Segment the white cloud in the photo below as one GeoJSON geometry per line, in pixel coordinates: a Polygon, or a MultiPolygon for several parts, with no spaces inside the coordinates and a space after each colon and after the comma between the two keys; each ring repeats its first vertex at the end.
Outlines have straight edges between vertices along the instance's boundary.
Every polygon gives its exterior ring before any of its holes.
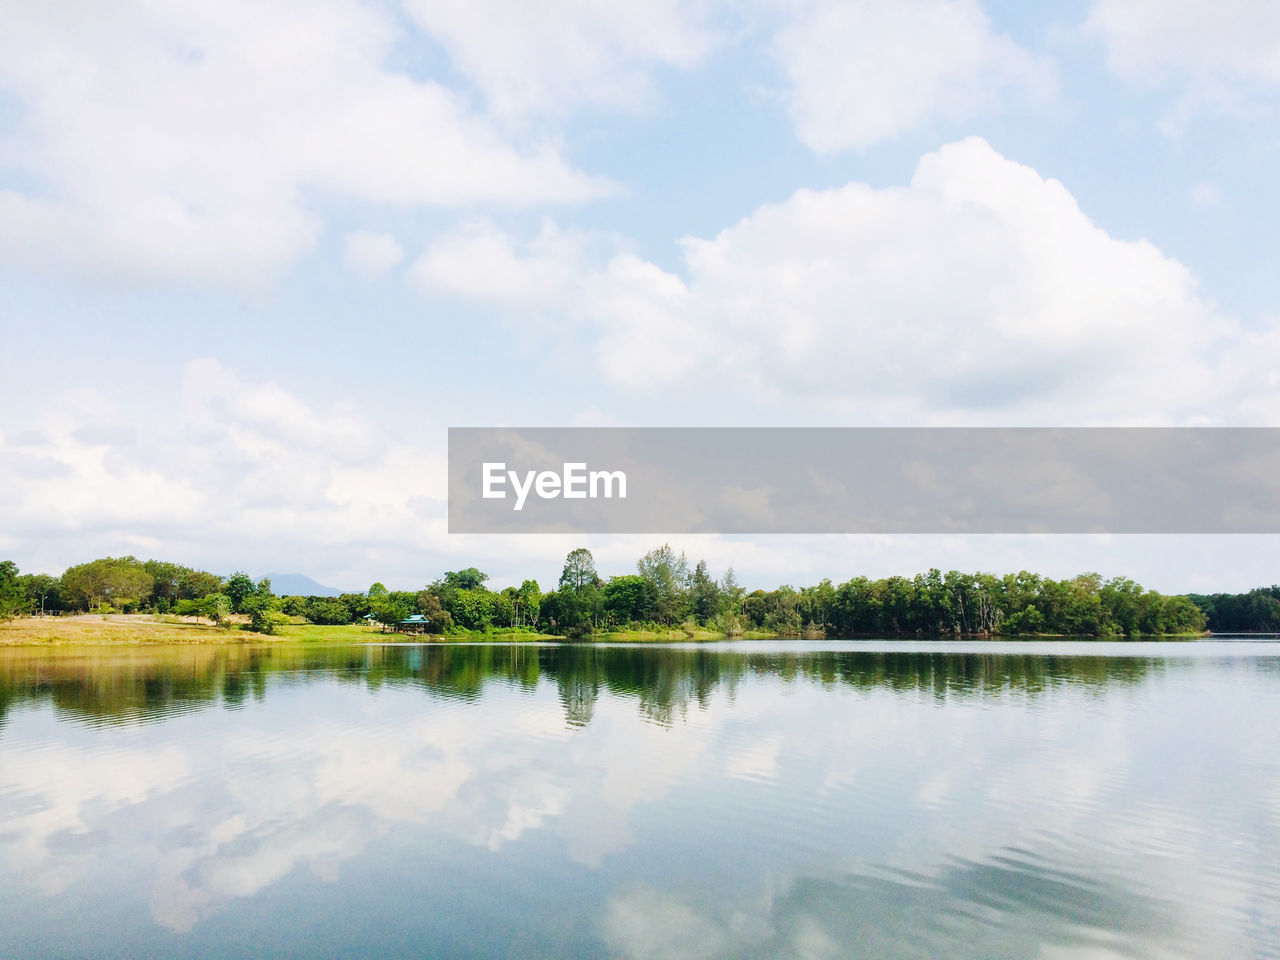
{"type": "Polygon", "coordinates": [[[189,362],[184,370],[183,393],[186,420],[193,425],[232,432],[238,451],[251,456],[295,446],[324,453],[339,462],[360,462],[374,452],[379,439],[371,426],[353,415],[338,409],[323,413],[314,410],[301,400],[274,383],[246,383],[216,360],[206,358],[189,362]]]}
{"type": "Polygon", "coordinates": [[[409,281],[425,292],[489,303],[532,308],[549,308],[561,303],[578,282],[594,268],[589,235],[578,232],[563,231],[548,220],[532,241],[520,244],[489,221],[476,221],[438,239],[409,269],[409,281]]]}
{"type": "Polygon", "coordinates": [[[989,108],[1005,90],[1021,91],[1040,101],[1052,91],[1055,79],[1050,66],[1030,55],[1009,37],[995,33],[977,0],[863,0],[855,3],[818,1],[801,5],[796,15],[774,38],[776,52],[787,78],[786,102],[800,139],[820,154],[864,148],[934,122],[963,122],[989,108]]]}
{"type": "Polygon", "coordinates": [[[368,279],[378,278],[388,273],[403,260],[404,252],[399,243],[391,235],[364,231],[357,231],[346,236],[344,243],[344,265],[356,273],[368,279]]]}
{"type": "Polygon", "coordinates": [[[698,912],[675,897],[646,888],[639,888],[627,893],[610,897],[601,924],[601,932],[612,953],[628,960],[709,960],[727,955],[730,940],[715,920],[698,912]]]}
{"type": "Polygon", "coordinates": [[[1176,92],[1176,101],[1157,123],[1168,136],[1180,136],[1195,114],[1205,111],[1254,120],[1272,111],[1280,81],[1280,5],[1252,0],[1095,0],[1083,30],[1103,43],[1109,69],[1129,81],[1144,88],[1167,87],[1176,92]]]}
{"type": "Polygon", "coordinates": [[[711,22],[716,4],[702,0],[655,0],[640,5],[604,0],[546,0],[537,4],[512,3],[507,0],[405,0],[409,16],[439,40],[449,52],[456,68],[482,90],[492,112],[505,120],[520,122],[531,116],[560,115],[580,105],[636,110],[652,106],[655,96],[651,73],[655,67],[690,68],[701,62],[724,38],[711,22]]]}
{"type": "Polygon", "coordinates": [[[793,395],[827,396],[887,420],[957,412],[1038,421],[1163,418],[1174,413],[1174,404],[1149,392],[1171,370],[1188,377],[1184,389],[1196,390],[1198,353],[1229,329],[1200,296],[1191,272],[1146,242],[1113,239],[1085,216],[1063,185],[999,155],[974,137],[923,157],[908,187],[874,190],[858,183],[827,191],[800,191],[784,203],[764,207],[711,240],[684,241],[691,296],[700,319],[716,325],[713,341],[727,345],[738,367],[793,395]]]}
{"type": "Polygon", "coordinates": [[[1280,85],[1280,5],[1254,0],[1094,0],[1085,28],[1105,42],[1109,68],[1130,79],[1150,83],[1190,77],[1198,81],[1241,82],[1266,86],[1280,85]]]}
{"type": "MultiPolygon", "coordinates": [[[[1277,392],[1258,377],[1226,381],[1217,373],[1230,356],[1246,368],[1263,362],[1233,345],[1240,332],[1201,293],[1192,272],[1146,241],[1117,240],[1091,222],[1062,184],[1001,156],[981,139],[971,138],[923,157],[909,186],[876,189],[857,183],[826,191],[801,190],[784,202],[762,207],[711,239],[685,238],[682,276],[623,251],[593,258],[577,243],[548,250],[536,240],[528,249],[496,233],[484,235],[490,255],[467,258],[476,270],[521,280],[451,287],[526,319],[543,313],[549,332],[573,329],[560,346],[569,352],[586,348],[594,365],[616,383],[640,389],[662,387],[693,374],[701,387],[749,389],[788,398],[798,410],[824,409],[872,423],[972,422],[1033,424],[1168,423],[1260,416],[1277,392]],[[560,278],[536,292],[529,277],[560,278]]],[[[466,239],[446,238],[423,259],[435,263],[466,239]]]]}
{"type": "MultiPolygon", "coordinates": [[[[95,556],[135,553],[196,565],[226,574],[233,570],[303,570],[332,585],[359,590],[377,578],[398,589],[422,585],[446,569],[481,562],[500,585],[534,575],[553,583],[563,557],[584,540],[578,535],[537,536],[506,541],[495,556],[493,538],[446,534],[446,451],[442,442],[399,439],[339,402],[327,407],[310,404],[278,384],[247,379],[212,358],[186,364],[179,395],[160,393],[144,425],[95,390],[70,390],[41,417],[19,430],[0,431],[0,501],[5,507],[0,546],[26,570],[53,572],[95,556]]],[[[622,538],[604,552],[619,569],[629,569],[653,538],[622,538]]],[[[426,436],[443,440],[443,424],[435,424],[426,436]]]]}
{"type": "Polygon", "coordinates": [[[0,840],[6,863],[11,863],[48,895],[60,893],[77,880],[82,865],[73,858],[51,856],[51,844],[59,835],[86,835],[94,829],[94,820],[126,807],[145,804],[190,774],[192,765],[184,750],[167,745],[144,753],[122,746],[108,753],[63,745],[56,751],[34,748],[29,744],[6,744],[6,762],[0,770],[0,793],[7,798],[22,795],[39,797],[41,802],[27,805],[18,815],[7,815],[5,835],[0,840]]]}
{"type": "Polygon", "coordinates": [[[782,744],[777,736],[770,736],[761,740],[752,742],[733,751],[726,756],[724,764],[726,774],[731,778],[749,780],[773,781],[777,779],[779,755],[782,744]]]}
{"type": "Polygon", "coordinates": [[[210,563],[242,567],[246,554],[261,558],[264,567],[329,549],[352,558],[371,551],[411,551],[444,535],[444,455],[397,441],[340,406],[317,410],[276,384],[246,382],[212,359],[190,362],[184,371],[182,404],[169,404],[173,412],[148,419],[145,435],[96,395],[76,396],[22,433],[0,437],[0,494],[6,504],[6,531],[20,541],[51,543],[64,536],[74,540],[73,555],[118,551],[122,543],[139,543],[158,554],[184,555],[193,541],[210,563]]]}
{"type": "Polygon", "coordinates": [[[619,383],[643,383],[654,377],[665,380],[683,373],[711,346],[687,314],[688,291],[681,280],[628,251],[617,237],[577,230],[563,230],[546,221],[535,238],[523,243],[488,222],[472,224],[437,239],[410,268],[409,279],[424,293],[459,298],[503,309],[526,320],[542,317],[557,335],[576,342],[579,332],[603,328],[607,343],[594,359],[619,383]]]}
{"type": "Polygon", "coordinates": [[[6,4],[0,40],[0,90],[16,98],[20,119],[12,136],[0,145],[0,163],[32,185],[0,191],[0,255],[236,285],[256,282],[311,248],[320,228],[320,210],[326,198],[377,204],[458,206],[479,203],[512,206],[586,200],[609,188],[565,164],[554,142],[513,143],[445,86],[398,72],[388,65],[404,34],[388,10],[351,0],[254,4],[245,0],[201,5],[164,1],[108,7],[67,3],[6,4]]]}
{"type": "MultiPolygon", "coordinates": [[[[1048,901],[1006,930],[969,916],[978,955],[993,932],[1029,957],[1049,933],[1110,922],[1121,945],[1131,932],[1154,949],[1205,942],[1204,955],[1227,956],[1258,927],[1245,890],[1204,890],[1204,872],[1258,871],[1262,854],[1232,841],[1277,802],[1223,807],[1217,783],[1197,764],[1167,762],[1174,753],[1202,757],[1257,733],[1256,756],[1274,754],[1275,732],[1255,725],[1274,697],[1269,678],[1241,676],[1229,699],[1208,702],[1216,722],[1206,726],[1185,704],[1206,702],[1192,672],[1174,662],[1139,692],[1158,706],[1143,717],[1108,708],[1134,693],[1131,676],[1107,690],[1062,676],[1024,680],[996,675],[946,685],[948,710],[935,709],[939,689],[837,684],[778,665],[706,686],[677,671],[665,727],[647,718],[645,691],[601,688],[589,728],[569,733],[555,675],[517,693],[501,677],[490,678],[475,698],[432,697],[419,684],[382,684],[376,696],[326,671],[268,676],[262,697],[231,724],[207,716],[203,737],[191,737],[193,718],[111,727],[109,749],[93,750],[48,738],[47,703],[11,713],[0,785],[8,829],[0,837],[4,858],[47,895],[102,888],[124,850],[132,873],[116,899],[132,903],[149,884],[153,922],[183,932],[216,915],[234,923],[243,898],[311,886],[296,870],[346,884],[386,865],[384,839],[427,853],[420,869],[432,871],[459,861],[458,843],[494,850],[530,839],[525,854],[583,860],[579,844],[614,840],[597,858],[618,857],[599,874],[602,908],[588,914],[612,955],[630,957],[800,956],[849,939],[851,916],[868,942],[894,945],[922,909],[968,904],[991,887],[973,872],[1079,880],[1099,895],[1065,920],[1048,901]],[[660,891],[645,886],[639,870],[658,851],[687,849],[688,830],[710,817],[726,818],[766,837],[765,849],[717,850],[742,866],[730,882],[707,885],[695,874],[671,874],[660,891]],[[768,785],[732,782],[732,758],[765,744],[770,772],[812,801],[806,809],[836,816],[838,828],[814,835],[810,820],[772,821],[760,815],[778,795],[768,785]],[[1196,907],[1173,924],[1155,899],[1097,879],[1131,877],[1135,852],[1175,844],[1185,853],[1160,880],[1163,900],[1196,907]],[[691,813],[677,824],[663,815],[667,796],[691,813]],[[1156,792],[1163,801],[1135,823],[1133,815],[1156,792]],[[1020,817],[975,817],[974,812],[1015,809],[1020,817]],[[888,881],[896,896],[875,896],[876,879],[888,881]],[[1043,845],[1047,836],[1080,838],[1080,843],[1043,845]],[[1026,709],[1031,696],[1048,709],[1026,709]],[[774,841],[791,853],[780,861],[774,841]]],[[[90,675],[110,679],[113,668],[101,662],[90,675]]],[[[973,645],[925,644],[953,652],[973,645]]],[[[241,668],[232,651],[217,662],[241,668]]]]}
{"type": "MultiPolygon", "coordinates": [[[[326,204],[519,207],[584,201],[610,192],[614,185],[573,168],[563,157],[556,130],[534,136],[540,121],[558,122],[583,106],[628,111],[652,107],[659,71],[693,69],[729,43],[755,42],[780,22],[774,41],[789,82],[788,102],[802,140],[823,152],[867,145],[939,119],[960,121],[988,107],[1005,87],[1042,92],[1050,82],[1046,68],[1007,38],[994,34],[976,0],[912,0],[908,3],[800,4],[762,26],[773,4],[663,1],[641,6],[567,0],[535,5],[407,0],[404,11],[350,0],[289,1],[264,7],[240,0],[214,5],[139,0],[109,9],[64,2],[6,5],[0,37],[0,92],[13,98],[17,120],[0,146],[0,167],[13,177],[0,191],[0,259],[239,287],[257,285],[313,248],[324,226],[326,204]],[[457,79],[473,82],[483,95],[483,115],[421,51],[435,41],[446,49],[457,79]]],[[[393,260],[386,244],[377,252],[361,239],[347,257],[353,269],[375,275],[393,260]]]]}

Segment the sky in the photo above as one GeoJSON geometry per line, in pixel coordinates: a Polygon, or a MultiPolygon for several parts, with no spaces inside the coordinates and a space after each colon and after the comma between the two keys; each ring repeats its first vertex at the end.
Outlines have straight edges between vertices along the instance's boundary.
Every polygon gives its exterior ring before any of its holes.
{"type": "Polygon", "coordinates": [[[550,588],[569,548],[588,545],[604,575],[631,572],[636,557],[664,541],[755,588],[950,568],[1126,575],[1165,592],[1244,589],[1280,580],[1276,536],[665,537],[449,536],[444,515],[448,426],[1041,426],[1164,425],[1280,426],[1280,177],[1280,6],[1248,0],[1092,0],[1030,4],[968,0],[657,0],[643,5],[570,0],[336,0],[0,3],[0,556],[48,573],[99,555],[136,554],[217,571],[295,571],[340,588],[418,587],[449,569],[477,565],[499,586],[533,576],[550,588]]]}

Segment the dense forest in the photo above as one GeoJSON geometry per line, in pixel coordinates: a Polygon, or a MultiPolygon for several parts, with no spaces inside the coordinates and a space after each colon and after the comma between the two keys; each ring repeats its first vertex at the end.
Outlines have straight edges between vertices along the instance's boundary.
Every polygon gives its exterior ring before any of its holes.
{"type": "Polygon", "coordinates": [[[783,636],[1127,636],[1280,630],[1280,586],[1239,595],[1165,596],[1125,578],[1105,579],[1094,572],[1059,581],[1026,572],[1003,575],[932,570],[914,577],[854,578],[837,585],[826,579],[813,586],[748,591],[737,583],[732,568],[716,579],[703,560],[693,564],[665,544],[639,558],[634,572],[602,578],[588,549],[570,551],[555,589],[545,593],[534,579],[498,590],[487,587],[488,576],[474,567],[448,572],[416,591],[393,591],[376,582],[365,592],[330,597],[276,596],[268,579],[255,581],[242,571],[227,577],[163,561],[105,557],[68,568],[62,575],[22,574],[12,561],[0,562],[0,618],[68,612],[141,612],[202,618],[217,623],[243,622],[252,629],[269,634],[282,622],[305,622],[328,625],[374,622],[391,628],[413,615],[425,618],[426,632],[440,634],[531,632],[581,639],[613,631],[665,628],[708,629],[732,636],[760,631],[783,636]]]}
{"type": "Polygon", "coordinates": [[[1265,633],[1280,632],[1280,584],[1265,588],[1258,588],[1243,594],[1190,595],[1189,599],[1205,612],[1209,629],[1219,633],[1265,633]]]}

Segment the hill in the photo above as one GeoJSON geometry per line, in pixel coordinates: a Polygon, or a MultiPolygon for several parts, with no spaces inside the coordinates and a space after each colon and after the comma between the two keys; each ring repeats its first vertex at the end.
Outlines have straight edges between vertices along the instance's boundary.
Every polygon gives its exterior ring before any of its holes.
{"type": "Polygon", "coordinates": [[[334,597],[341,595],[344,591],[323,585],[305,575],[294,573],[268,573],[264,575],[271,581],[273,593],[278,596],[311,596],[334,597]]]}

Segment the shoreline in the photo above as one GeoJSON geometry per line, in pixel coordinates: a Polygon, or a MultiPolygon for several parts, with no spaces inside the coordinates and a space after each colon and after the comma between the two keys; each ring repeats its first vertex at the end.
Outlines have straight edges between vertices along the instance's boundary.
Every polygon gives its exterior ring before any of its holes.
{"type": "Polygon", "coordinates": [[[686,643],[709,644],[747,640],[791,640],[855,639],[1011,642],[1058,640],[1126,641],[1131,640],[1180,642],[1214,638],[1212,633],[1124,636],[1076,636],[1059,634],[934,636],[786,636],[775,632],[758,630],[731,635],[701,628],[691,633],[679,627],[662,630],[627,630],[600,632],[582,641],[571,641],[562,635],[527,632],[459,633],[439,635],[390,633],[361,624],[327,626],[306,623],[280,625],[272,636],[254,632],[237,625],[230,627],[144,615],[107,615],[87,614],[67,617],[22,617],[0,624],[0,647],[105,646],[162,646],[297,643],[359,644],[364,643],[420,643],[441,645],[475,643],[605,643],[638,644],[686,643]]]}

